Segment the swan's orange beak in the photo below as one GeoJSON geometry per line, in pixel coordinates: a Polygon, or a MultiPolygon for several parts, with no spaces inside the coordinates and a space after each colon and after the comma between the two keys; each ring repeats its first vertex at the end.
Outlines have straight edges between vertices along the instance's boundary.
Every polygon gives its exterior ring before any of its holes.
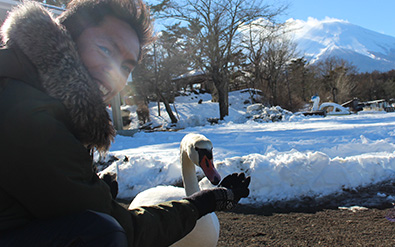
{"type": "Polygon", "coordinates": [[[208,158],[205,154],[201,159],[199,164],[203,171],[206,176],[213,185],[218,185],[221,180],[221,177],[215,167],[214,168],[213,160],[208,158]]]}

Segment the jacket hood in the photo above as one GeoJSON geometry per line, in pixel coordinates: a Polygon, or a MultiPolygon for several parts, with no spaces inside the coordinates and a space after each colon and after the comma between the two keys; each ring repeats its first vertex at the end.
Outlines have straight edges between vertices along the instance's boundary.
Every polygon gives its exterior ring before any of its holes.
{"type": "Polygon", "coordinates": [[[41,86],[48,95],[61,101],[69,112],[76,136],[87,148],[96,148],[99,152],[107,151],[115,136],[115,132],[103,101],[102,96],[97,84],[94,83],[88,72],[82,63],[75,44],[67,30],[46,10],[39,4],[35,2],[28,2],[14,9],[9,15],[1,28],[3,43],[10,48],[20,49],[27,57],[36,68],[40,80],[41,86]]]}

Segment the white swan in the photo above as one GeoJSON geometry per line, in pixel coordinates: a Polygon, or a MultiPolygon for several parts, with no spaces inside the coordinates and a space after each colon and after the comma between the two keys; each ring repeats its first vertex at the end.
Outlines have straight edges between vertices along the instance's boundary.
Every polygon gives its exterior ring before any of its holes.
{"type": "Polygon", "coordinates": [[[346,108],[336,103],[330,102],[325,102],[320,105],[319,106],[320,98],[318,95],[314,95],[311,99],[311,103],[312,101],[313,103],[312,111],[321,111],[325,112],[326,115],[348,115],[352,113],[346,108]]]}
{"type": "MultiPolygon", "coordinates": [[[[206,176],[212,184],[217,185],[221,179],[213,164],[212,145],[211,141],[204,136],[199,134],[187,134],[182,140],[180,146],[180,157],[182,169],[182,175],[184,188],[169,186],[158,186],[139,193],[132,202],[129,207],[130,209],[142,206],[148,206],[171,200],[178,200],[194,193],[200,190],[196,174],[195,165],[201,167],[206,176]]],[[[202,217],[198,220],[195,227],[190,233],[180,240],[172,245],[174,247],[213,247],[217,245],[219,234],[219,222],[215,212],[202,217]]]]}

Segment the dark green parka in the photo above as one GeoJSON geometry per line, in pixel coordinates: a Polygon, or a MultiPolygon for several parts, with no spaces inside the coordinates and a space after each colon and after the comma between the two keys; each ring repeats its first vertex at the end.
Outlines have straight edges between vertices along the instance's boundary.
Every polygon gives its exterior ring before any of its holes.
{"type": "Polygon", "coordinates": [[[102,150],[107,149],[114,135],[114,131],[112,127],[98,88],[93,82],[81,62],[74,43],[66,30],[43,9],[38,4],[30,3],[13,11],[2,28],[3,41],[6,45],[0,52],[0,228],[0,232],[22,226],[32,220],[53,218],[88,210],[92,210],[109,214],[115,218],[127,232],[130,246],[168,246],[192,230],[198,217],[197,208],[186,200],[169,202],[157,206],[141,208],[129,211],[122,207],[112,199],[109,188],[93,171],[90,151],[93,147],[102,150]]]}

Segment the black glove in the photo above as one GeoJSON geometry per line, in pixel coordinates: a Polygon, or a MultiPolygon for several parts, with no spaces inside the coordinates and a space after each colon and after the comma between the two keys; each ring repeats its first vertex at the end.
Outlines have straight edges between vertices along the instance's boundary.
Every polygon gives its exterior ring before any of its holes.
{"type": "Polygon", "coordinates": [[[250,177],[246,178],[244,173],[237,174],[235,173],[226,177],[221,183],[218,188],[211,189],[205,190],[195,193],[189,197],[185,198],[195,205],[198,209],[199,213],[199,218],[207,214],[212,212],[217,211],[229,210],[235,207],[240,199],[249,196],[249,191],[248,187],[250,182],[250,177]]]}
{"type": "Polygon", "coordinates": [[[115,199],[118,193],[118,183],[116,179],[116,174],[113,174],[107,173],[100,177],[101,181],[102,180],[110,187],[110,191],[113,199],[115,199]]]}
{"type": "Polygon", "coordinates": [[[251,177],[249,176],[246,178],[244,173],[234,173],[224,178],[218,186],[220,187],[224,187],[228,189],[231,189],[234,195],[234,200],[238,202],[241,198],[243,198],[248,197],[249,193],[249,189],[248,187],[250,183],[251,177]]]}

